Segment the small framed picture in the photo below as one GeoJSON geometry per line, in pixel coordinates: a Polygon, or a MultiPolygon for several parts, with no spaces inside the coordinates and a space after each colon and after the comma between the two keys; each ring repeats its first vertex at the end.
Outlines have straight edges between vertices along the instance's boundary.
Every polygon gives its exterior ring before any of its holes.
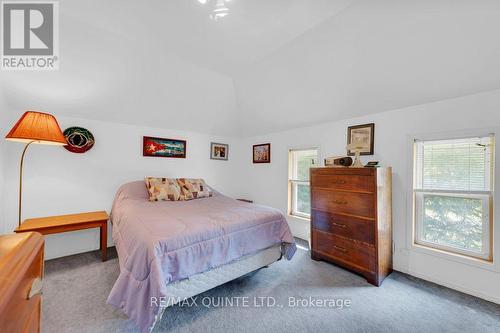
{"type": "Polygon", "coordinates": [[[143,136],[143,156],[152,157],[158,157],[181,158],[186,158],[186,149],[187,143],[185,140],[181,140],[164,138],[151,137],[143,136]]]}
{"type": "Polygon", "coordinates": [[[211,149],[210,158],[216,160],[228,160],[228,157],[229,147],[227,144],[217,143],[211,142],[211,149]]]}
{"type": "Polygon", "coordinates": [[[270,142],[265,144],[261,144],[253,145],[253,163],[270,163],[271,159],[271,146],[270,142]]]}
{"type": "MultiPolygon", "coordinates": [[[[374,134],[375,124],[373,123],[366,124],[353,126],[348,127],[348,131],[347,144],[355,143],[359,143],[367,149],[361,150],[360,155],[374,155],[374,134]]],[[[354,152],[348,149],[348,155],[353,157],[354,152]]]]}

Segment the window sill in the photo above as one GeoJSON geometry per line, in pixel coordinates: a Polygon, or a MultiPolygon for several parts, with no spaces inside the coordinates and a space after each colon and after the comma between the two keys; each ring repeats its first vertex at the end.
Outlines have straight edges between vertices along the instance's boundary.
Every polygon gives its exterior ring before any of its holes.
{"type": "Polygon", "coordinates": [[[309,222],[312,220],[309,218],[296,215],[288,214],[287,217],[296,219],[307,222],[309,222]]]}
{"type": "Polygon", "coordinates": [[[495,262],[486,260],[453,253],[438,249],[433,248],[426,246],[413,243],[410,248],[416,253],[429,255],[443,259],[456,262],[462,264],[490,271],[496,272],[500,272],[500,268],[498,266],[495,262]]]}

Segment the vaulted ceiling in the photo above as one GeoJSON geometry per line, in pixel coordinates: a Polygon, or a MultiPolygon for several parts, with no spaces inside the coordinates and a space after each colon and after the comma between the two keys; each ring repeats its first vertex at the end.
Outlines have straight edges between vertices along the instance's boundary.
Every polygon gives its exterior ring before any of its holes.
{"type": "Polygon", "coordinates": [[[217,21],[208,18],[216,0],[210,0],[204,5],[196,0],[109,0],[66,0],[60,2],[60,70],[52,72],[0,72],[0,81],[10,112],[21,112],[26,109],[37,109],[62,115],[234,136],[248,136],[372,113],[500,88],[500,0],[233,0],[227,4],[232,14],[217,21]]]}

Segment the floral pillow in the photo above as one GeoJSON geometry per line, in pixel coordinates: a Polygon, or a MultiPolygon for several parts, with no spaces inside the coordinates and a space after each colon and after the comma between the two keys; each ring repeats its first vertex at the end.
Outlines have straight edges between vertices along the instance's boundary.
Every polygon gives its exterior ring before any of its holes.
{"type": "Polygon", "coordinates": [[[174,201],[185,200],[182,194],[181,189],[176,179],[167,178],[163,178],[147,177],[145,180],[149,195],[149,201],[159,201],[163,200],[166,201],[174,201]]]}
{"type": "Polygon", "coordinates": [[[177,182],[181,190],[182,194],[184,198],[183,200],[188,200],[206,197],[210,197],[211,193],[208,188],[208,187],[203,179],[197,179],[177,178],[177,182]]]}

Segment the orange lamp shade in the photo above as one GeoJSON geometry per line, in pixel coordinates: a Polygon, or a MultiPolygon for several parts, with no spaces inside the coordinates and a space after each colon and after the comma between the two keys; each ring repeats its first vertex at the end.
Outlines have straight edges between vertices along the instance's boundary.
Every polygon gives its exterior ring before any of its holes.
{"type": "Polygon", "coordinates": [[[26,111],[7,135],[5,139],[12,141],[27,142],[25,143],[32,142],[38,144],[65,145],[68,144],[63,134],[55,117],[50,114],[32,111],[26,111]]]}

